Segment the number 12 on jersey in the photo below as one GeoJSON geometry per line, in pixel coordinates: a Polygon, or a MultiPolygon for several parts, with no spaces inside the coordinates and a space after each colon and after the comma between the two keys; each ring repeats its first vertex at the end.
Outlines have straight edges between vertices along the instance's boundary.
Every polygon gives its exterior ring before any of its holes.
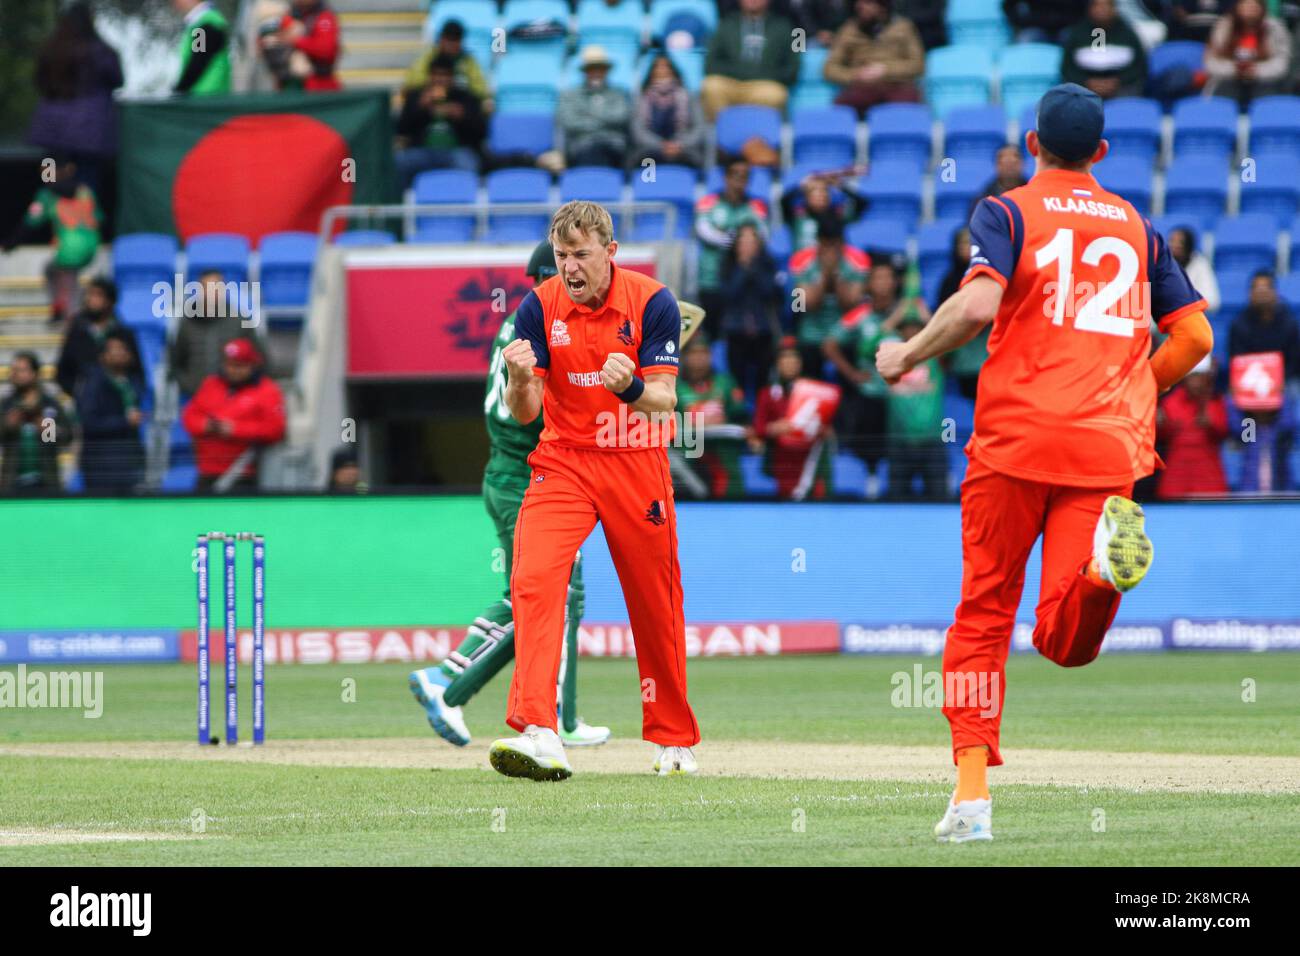
{"type": "MultiPolygon", "coordinates": [[[[1106,257],[1118,260],[1117,272],[1112,280],[1074,282],[1075,230],[1061,227],[1047,244],[1036,250],[1035,259],[1036,268],[1043,269],[1056,262],[1057,276],[1052,321],[1054,325],[1063,326],[1067,311],[1074,317],[1073,327],[1078,330],[1122,337],[1133,337],[1137,320],[1149,316],[1149,310],[1143,306],[1144,290],[1135,283],[1139,270],[1139,255],[1130,243],[1116,236],[1099,236],[1087,244],[1079,260],[1082,265],[1097,268],[1106,257]],[[1130,315],[1112,314],[1111,309],[1123,300],[1122,310],[1130,315]],[[1086,300],[1076,309],[1074,303],[1085,296],[1086,300]]],[[[1044,291],[1050,291],[1050,282],[1044,291]]]]}

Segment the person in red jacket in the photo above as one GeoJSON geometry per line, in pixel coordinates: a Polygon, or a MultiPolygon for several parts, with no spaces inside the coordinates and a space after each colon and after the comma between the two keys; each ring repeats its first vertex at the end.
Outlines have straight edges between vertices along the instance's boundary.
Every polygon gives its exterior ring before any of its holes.
{"type": "Polygon", "coordinates": [[[312,73],[302,81],[306,91],[329,91],[342,89],[334,70],[340,50],[338,15],[321,0],[293,0],[291,12],[284,17],[280,32],[282,41],[305,54],[311,63],[312,73]]]}
{"type": "Polygon", "coordinates": [[[1158,434],[1165,447],[1165,469],[1158,474],[1157,496],[1163,499],[1180,498],[1192,495],[1223,495],[1229,491],[1219,450],[1229,433],[1226,403],[1222,397],[1215,394],[1212,361],[1208,355],[1188,374],[1181,385],[1166,396],[1159,406],[1157,420],[1158,434]]]}
{"type": "Polygon", "coordinates": [[[221,371],[206,378],[183,413],[182,424],[192,437],[199,476],[197,489],[202,492],[229,490],[251,492],[257,489],[258,451],[282,440],[285,434],[286,424],[283,394],[274,381],[261,372],[261,357],[252,340],[237,337],[224,345],[221,371]],[[233,471],[232,477],[218,486],[221,476],[233,471]]]}
{"type": "MultiPolygon", "coordinates": [[[[782,499],[803,500],[808,497],[821,498],[826,493],[824,475],[820,474],[826,437],[831,433],[827,416],[817,414],[815,403],[804,403],[800,409],[793,408],[792,397],[796,384],[803,379],[802,353],[792,336],[782,340],[776,359],[776,382],[758,393],[750,446],[753,452],[769,451],[767,464],[769,473],[777,482],[777,496],[782,499]]],[[[833,394],[838,393],[838,386],[818,382],[833,394]]]]}

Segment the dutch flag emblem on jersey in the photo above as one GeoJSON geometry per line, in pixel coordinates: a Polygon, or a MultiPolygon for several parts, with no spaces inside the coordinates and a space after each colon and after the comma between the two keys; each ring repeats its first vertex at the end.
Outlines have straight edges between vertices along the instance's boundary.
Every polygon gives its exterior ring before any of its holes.
{"type": "Polygon", "coordinates": [[[1078,196],[1089,197],[1092,195],[1091,190],[1080,188],[1075,188],[1071,190],[1073,194],[1078,196]]]}

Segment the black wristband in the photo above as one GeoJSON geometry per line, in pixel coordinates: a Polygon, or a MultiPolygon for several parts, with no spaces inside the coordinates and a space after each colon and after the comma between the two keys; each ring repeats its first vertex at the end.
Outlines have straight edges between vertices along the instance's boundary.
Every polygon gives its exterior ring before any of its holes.
{"type": "Polygon", "coordinates": [[[645,388],[645,381],[639,377],[634,376],[631,385],[623,391],[616,394],[619,399],[626,403],[631,404],[636,402],[644,392],[645,388]]]}

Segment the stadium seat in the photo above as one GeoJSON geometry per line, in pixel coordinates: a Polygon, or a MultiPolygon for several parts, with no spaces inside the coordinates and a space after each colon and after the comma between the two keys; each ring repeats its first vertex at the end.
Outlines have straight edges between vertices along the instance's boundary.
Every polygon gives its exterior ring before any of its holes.
{"type": "Polygon", "coordinates": [[[966,160],[992,161],[997,150],[1007,143],[1007,119],[1003,107],[996,105],[957,108],[950,112],[944,122],[944,136],[941,156],[957,160],[959,170],[966,160]]]}
{"type": "Polygon", "coordinates": [[[133,288],[149,289],[157,282],[171,283],[175,282],[177,246],[176,240],[170,235],[151,233],[135,233],[118,236],[113,244],[113,261],[114,277],[121,293],[133,288]]]}
{"type": "Polygon", "coordinates": [[[977,160],[972,158],[955,164],[953,174],[949,175],[946,167],[942,165],[937,168],[934,179],[934,216],[939,219],[952,218],[960,219],[969,216],[971,204],[976,196],[995,175],[995,163],[990,159],[977,160]]]}
{"type": "Polygon", "coordinates": [[[836,496],[858,498],[865,498],[868,473],[864,462],[857,455],[841,452],[834,455],[831,461],[831,493],[836,496]]]}
{"type": "Polygon", "coordinates": [[[868,153],[872,163],[887,162],[893,163],[910,162],[917,171],[924,170],[929,166],[932,150],[932,119],[929,109],[919,104],[884,104],[872,108],[865,114],[868,133],[868,153]]]}
{"type": "Polygon", "coordinates": [[[1289,272],[1300,272],[1300,218],[1298,218],[1289,225],[1290,242],[1289,259],[1289,272]]]}
{"type": "Polygon", "coordinates": [[[824,82],[824,67],[829,54],[829,48],[815,44],[810,44],[799,56],[799,71],[796,85],[812,82],[824,82]]]}
{"type": "Polygon", "coordinates": [[[789,258],[793,250],[793,243],[790,228],[784,224],[772,230],[768,239],[767,248],[773,259],[778,271],[783,271],[787,268],[789,258]]]}
{"type": "Polygon", "coordinates": [[[777,481],[764,472],[763,465],[763,459],[761,455],[747,454],[738,457],[743,487],[747,495],[758,498],[770,498],[775,497],[777,490],[777,481]]]}
{"type": "MultiPolygon", "coordinates": [[[[680,238],[689,238],[693,232],[693,208],[695,199],[696,171],[688,167],[668,164],[658,164],[655,170],[655,179],[647,182],[638,171],[631,178],[633,200],[639,202],[671,202],[676,206],[677,212],[674,234],[680,238]]],[[[657,240],[665,237],[665,213],[648,212],[636,214],[630,236],[636,240],[657,240]]]]}
{"type": "Polygon", "coordinates": [[[568,3],[563,0],[505,0],[502,12],[502,25],[507,34],[507,42],[513,49],[505,56],[506,61],[517,52],[542,51],[564,53],[567,49],[570,24],[570,11],[568,3]],[[540,38],[509,37],[510,32],[528,24],[552,20],[564,25],[565,33],[559,36],[540,38]]]}
{"type": "Polygon", "coordinates": [[[1154,163],[1159,154],[1161,138],[1161,112],[1159,104],[1153,100],[1135,97],[1122,97],[1105,102],[1105,119],[1104,136],[1110,144],[1111,157],[1124,157],[1143,161],[1150,165],[1154,163]]]}
{"type": "Polygon", "coordinates": [[[1255,157],[1254,181],[1243,181],[1240,186],[1240,211],[1244,214],[1261,214],[1273,219],[1273,230],[1284,228],[1300,211],[1300,156],[1289,153],[1268,152],[1255,157]]]}
{"type": "MultiPolygon", "coordinates": [[[[418,175],[412,184],[413,201],[420,205],[441,204],[474,204],[477,198],[478,178],[474,172],[447,169],[427,171],[418,175]]],[[[416,217],[414,234],[410,241],[438,243],[459,243],[471,240],[475,229],[475,217],[471,212],[445,216],[425,215],[416,217]]]]}
{"type": "MultiPolygon", "coordinates": [[[[1216,269],[1216,278],[1219,286],[1221,299],[1218,320],[1225,332],[1229,325],[1247,307],[1252,270],[1226,270],[1216,269]]],[[[1223,343],[1226,352],[1226,335],[1223,343]]]]}
{"type": "Polygon", "coordinates": [[[1262,97],[1253,101],[1248,109],[1249,125],[1249,150],[1251,155],[1257,156],[1267,152],[1289,152],[1300,157],[1300,97],[1282,95],[1262,97]]]}
{"type": "Polygon", "coordinates": [[[1029,155],[1025,139],[1025,132],[1036,129],[1037,111],[1037,102],[1024,106],[1020,112],[1016,142],[1029,165],[1028,169],[1032,170],[1033,158],[1029,155]]]}
{"type": "Polygon", "coordinates": [[[1250,271],[1275,268],[1276,252],[1276,228],[1272,218],[1266,215],[1244,213],[1237,216],[1220,219],[1214,232],[1214,251],[1213,264],[1217,272],[1250,271]]]}
{"type": "Polygon", "coordinates": [[[927,303],[935,306],[934,297],[951,263],[953,236],[967,221],[965,217],[949,219],[938,219],[921,227],[917,236],[917,262],[927,303]]]}
{"type": "MultiPolygon", "coordinates": [[[[625,49],[608,49],[612,66],[607,81],[610,87],[622,89],[633,95],[641,86],[641,71],[638,67],[636,52],[625,49]]],[[[571,56],[565,63],[563,78],[560,85],[561,90],[576,88],[583,84],[584,79],[579,56],[571,56]]]]}
{"type": "Polygon", "coordinates": [[[1176,102],[1172,112],[1174,128],[1173,141],[1173,153],[1176,160],[1198,157],[1213,158],[1225,163],[1235,152],[1237,137],[1238,111],[1235,101],[1222,97],[1188,97],[1176,102]]]}
{"type": "MultiPolygon", "coordinates": [[[[625,178],[622,170],[609,167],[589,166],[578,166],[566,170],[561,176],[559,182],[560,203],[575,200],[588,200],[607,205],[622,201],[625,178]]],[[[623,233],[624,215],[614,212],[612,217],[616,235],[623,233]]]]}
{"type": "Polygon", "coordinates": [[[204,271],[219,270],[225,282],[247,282],[249,275],[250,244],[246,236],[230,233],[207,233],[192,237],[186,245],[187,277],[195,281],[204,271]]]}
{"type": "Polygon", "coordinates": [[[802,110],[793,113],[792,123],[793,139],[793,158],[795,163],[815,164],[827,169],[834,169],[852,165],[856,157],[856,114],[852,108],[845,106],[833,106],[823,110],[802,110]]]}
{"type": "Polygon", "coordinates": [[[633,60],[638,55],[642,43],[645,15],[639,0],[624,0],[612,6],[601,0],[582,0],[578,3],[576,13],[577,33],[583,44],[598,44],[606,48],[615,57],[626,55],[633,60]]]}
{"type": "Polygon", "coordinates": [[[684,12],[700,17],[710,37],[716,31],[718,23],[718,13],[716,3],[702,3],[697,0],[651,0],[649,8],[651,38],[661,37],[673,13],[684,12]]]}
{"type": "Polygon", "coordinates": [[[486,189],[489,206],[489,218],[487,240],[491,242],[537,242],[545,233],[549,217],[544,213],[499,213],[492,210],[493,203],[545,203],[549,201],[551,181],[548,173],[539,169],[504,169],[492,172],[486,178],[486,189]]]}
{"type": "Polygon", "coordinates": [[[834,101],[839,92],[839,87],[823,80],[800,80],[791,92],[787,108],[792,112],[801,110],[820,109],[828,108],[834,105],[834,101]]]}
{"type": "Polygon", "coordinates": [[[1035,43],[1024,43],[1003,47],[998,60],[999,84],[1001,103],[1009,116],[1019,115],[1028,107],[1035,106],[1044,93],[1059,82],[1062,53],[1061,48],[1055,44],[1035,43]]]}
{"type": "MultiPolygon", "coordinates": [[[[748,196],[761,200],[765,204],[770,204],[773,173],[770,168],[758,166],[751,166],[747,192],[748,196]]],[[[724,173],[720,166],[712,166],[706,173],[705,193],[721,192],[723,186],[724,173]]]]}
{"type": "Polygon", "coordinates": [[[440,0],[433,6],[426,23],[425,38],[430,44],[435,40],[443,25],[449,20],[455,19],[461,23],[465,30],[464,47],[478,58],[481,67],[486,70],[491,62],[493,31],[498,25],[497,5],[483,0],[440,0]]]}
{"type": "Polygon", "coordinates": [[[334,237],[334,243],[339,246],[355,247],[364,246],[384,246],[392,244],[396,241],[393,235],[386,231],[380,230],[357,229],[343,232],[334,237]]]}
{"type": "Polygon", "coordinates": [[[1196,41],[1179,40],[1160,43],[1149,52],[1148,59],[1148,79],[1155,82],[1164,73],[1175,68],[1182,68],[1192,72],[1204,69],[1204,44],[1196,41]]]}
{"type": "Polygon", "coordinates": [[[317,236],[307,232],[279,232],[263,236],[259,242],[261,298],[263,304],[272,307],[305,307],[309,299],[311,275],[317,247],[317,236]]]}
{"type": "Polygon", "coordinates": [[[519,113],[554,114],[558,100],[558,84],[562,75],[563,55],[529,50],[513,50],[509,56],[502,57],[496,68],[496,112],[519,113]]]}
{"type": "Polygon", "coordinates": [[[994,50],[1000,49],[1009,42],[1011,31],[1003,12],[1000,0],[949,0],[946,12],[946,19],[949,42],[956,45],[974,45],[994,50]]]}
{"type": "MultiPolygon", "coordinates": [[[[687,50],[668,50],[668,55],[682,77],[682,81],[687,90],[698,95],[704,74],[705,51],[697,48],[687,50]]],[[[644,79],[649,64],[647,61],[639,72],[638,80],[644,79]]],[[[644,59],[648,60],[655,54],[651,53],[644,59]]]]}
{"type": "Polygon", "coordinates": [[[1142,216],[1150,216],[1153,188],[1153,169],[1149,162],[1131,156],[1121,155],[1113,158],[1109,157],[1094,167],[1094,176],[1102,187],[1130,201],[1142,216]]]}
{"type": "Polygon", "coordinates": [[[1161,236],[1167,238],[1173,229],[1181,227],[1191,230],[1199,250],[1201,243],[1201,235],[1202,229],[1198,222],[1192,217],[1174,214],[1150,218],[1153,226],[1161,236]]]}
{"type": "Polygon", "coordinates": [[[1293,313],[1300,313],[1300,273],[1294,272],[1280,278],[1277,284],[1279,295],[1283,302],[1290,308],[1293,313]]]}
{"type": "Polygon", "coordinates": [[[739,154],[745,142],[756,135],[778,151],[781,147],[781,115],[773,108],[761,106],[743,105],[724,108],[718,115],[715,130],[718,149],[727,154],[739,154]]]}
{"type": "Polygon", "coordinates": [[[845,229],[845,239],[848,244],[872,255],[882,254],[892,256],[906,253],[908,237],[913,228],[912,222],[907,221],[873,217],[852,223],[845,229]]]}
{"type": "Polygon", "coordinates": [[[1212,227],[1214,223],[1223,213],[1228,191],[1227,176],[1222,164],[1214,160],[1200,159],[1190,159],[1172,165],[1166,175],[1165,198],[1165,215],[1185,217],[1197,223],[1199,228],[1212,227]]]}
{"type": "Polygon", "coordinates": [[[993,73],[993,56],[989,49],[979,46],[964,45],[935,48],[927,54],[923,84],[927,101],[936,116],[943,118],[953,109],[964,106],[981,105],[990,102],[990,79],[993,73]]]}
{"type": "Polygon", "coordinates": [[[922,193],[922,181],[920,172],[910,162],[890,160],[873,164],[868,175],[859,180],[859,190],[870,199],[870,214],[873,219],[892,219],[908,223],[909,227],[918,221],[921,213],[922,193]]]}
{"type": "Polygon", "coordinates": [[[499,111],[492,115],[489,125],[488,149],[495,156],[521,155],[534,158],[553,148],[554,126],[554,115],[547,113],[503,113],[499,111]]]}

